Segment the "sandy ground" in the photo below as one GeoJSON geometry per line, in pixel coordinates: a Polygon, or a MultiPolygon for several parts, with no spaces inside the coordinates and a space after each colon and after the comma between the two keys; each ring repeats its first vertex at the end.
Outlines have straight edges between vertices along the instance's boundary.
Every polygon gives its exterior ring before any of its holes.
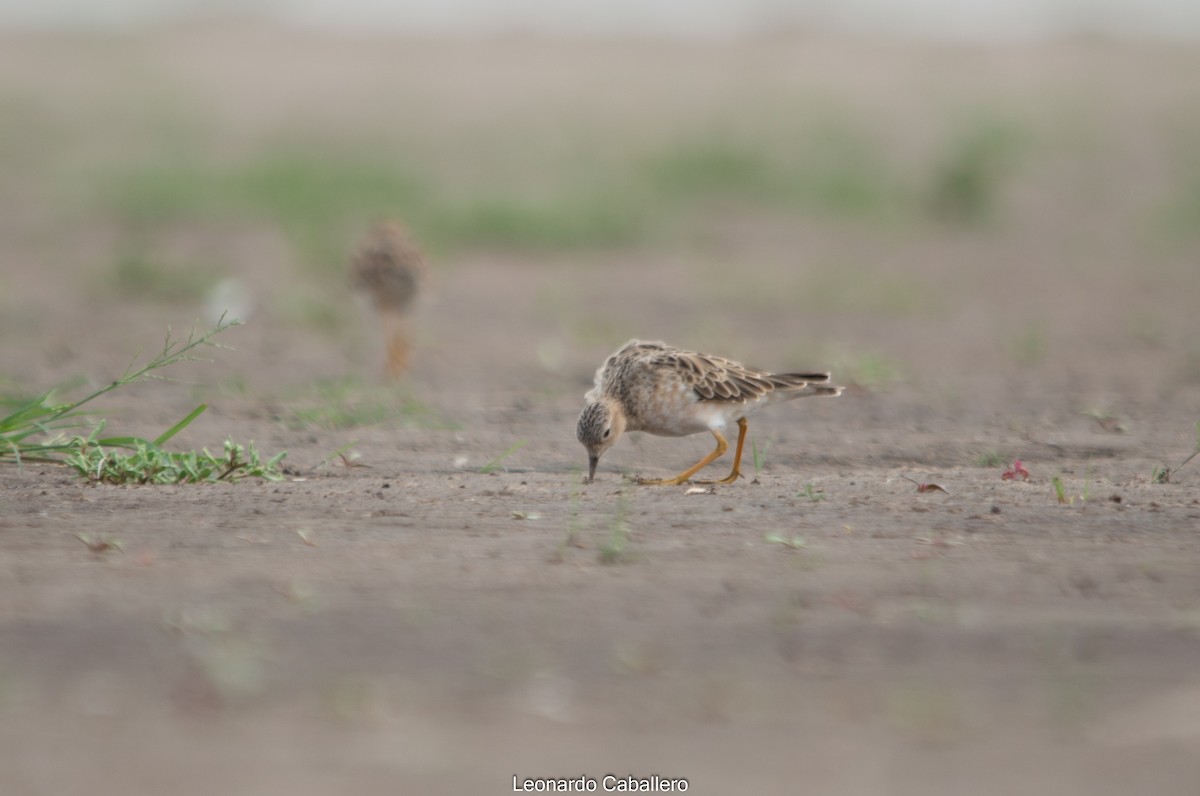
{"type": "MultiPolygon", "coordinates": [[[[1098,195],[1086,217],[1047,218],[1046,194],[1023,182],[1012,191],[1010,223],[971,230],[860,231],[835,220],[730,214],[695,248],[528,256],[482,251],[436,264],[412,374],[396,392],[435,408],[439,424],[393,421],[343,431],[289,423],[285,385],[378,370],[367,321],[350,339],[289,328],[265,310],[222,339],[234,349],[179,371],[180,382],[139,385],[97,407],[115,429],[153,435],[204,399],[212,408],[177,440],[181,446],[217,446],[227,436],[288,454],[285,481],[178,487],[95,487],[53,466],[0,467],[0,793],[27,794],[509,793],[515,777],[685,776],[694,793],[935,794],[1194,794],[1200,777],[1200,468],[1194,463],[1165,485],[1151,482],[1155,466],[1178,463],[1192,450],[1199,407],[1196,245],[1148,256],[1109,222],[1158,194],[1157,128],[1125,117],[1174,118],[1186,109],[1195,53],[1081,46],[983,54],[934,53],[897,78],[881,62],[910,60],[863,45],[857,58],[826,45],[801,57],[858,66],[840,77],[854,98],[879,92],[881,107],[899,107],[888,81],[956,86],[943,61],[977,64],[1001,95],[1135,71],[1093,110],[1113,139],[1131,138],[1115,168],[1139,176],[1119,199],[1098,195]],[[623,474],[671,475],[706,453],[709,440],[633,436],[606,455],[595,483],[581,485],[585,457],[572,432],[594,367],[631,336],[662,338],[776,369],[846,366],[834,377],[849,384],[864,351],[896,364],[898,379],[854,385],[841,398],[779,406],[751,420],[752,438],[767,451],[760,471],[710,494],[632,485],[623,474]],[[805,299],[806,273],[832,251],[919,285],[931,298],[913,313],[805,299]],[[1032,478],[1013,483],[979,457],[990,450],[1025,461],[1032,478]],[[74,534],[119,540],[124,550],[94,555],[74,534]],[[334,449],[353,443],[361,466],[321,465],[334,449]],[[494,473],[479,470],[522,440],[494,473]],[[947,489],[922,494],[902,476],[947,489]],[[246,388],[221,388],[232,372],[246,388]],[[1055,475],[1072,503],[1056,500],[1055,475]]],[[[154,350],[167,323],[185,329],[198,307],[89,296],[87,251],[110,236],[103,220],[83,219],[60,239],[34,233],[9,194],[0,373],[30,389],[79,376],[110,379],[136,350],[154,350]]],[[[202,36],[145,44],[201,96],[250,56],[307,65],[306,80],[333,63],[361,78],[384,46],[273,35],[238,45],[206,72],[202,36]]],[[[568,74],[597,82],[604,56],[631,71],[664,56],[650,44],[588,45],[568,74]]],[[[269,233],[227,229],[252,284],[282,256],[269,233]]],[[[290,112],[284,88],[261,108],[249,96],[221,96],[213,111],[261,125],[290,112]]],[[[706,60],[676,44],[631,105],[651,106],[656,88],[706,60]]],[[[545,75],[569,47],[524,42],[514,72],[545,75]]],[[[719,49],[718,60],[791,64],[777,42],[719,49]]],[[[425,44],[404,57],[447,67],[462,46],[425,44]]],[[[371,100],[363,87],[345,96],[329,75],[317,90],[342,108],[371,100]]],[[[6,87],[39,49],[25,41],[7,55],[6,87]]],[[[45,89],[54,98],[85,91],[48,68],[45,89]]],[[[559,89],[529,82],[513,92],[553,102],[559,89]]],[[[697,102],[707,66],[680,93],[697,102]]],[[[499,42],[492,58],[503,63],[517,45],[499,42]]]]}

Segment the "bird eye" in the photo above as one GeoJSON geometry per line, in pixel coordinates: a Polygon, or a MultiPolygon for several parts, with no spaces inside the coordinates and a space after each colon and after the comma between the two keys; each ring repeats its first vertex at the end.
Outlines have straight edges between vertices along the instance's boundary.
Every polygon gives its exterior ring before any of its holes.
{"type": "Polygon", "coordinates": [[[609,429],[605,429],[602,436],[606,439],[610,436],[611,432],[611,431],[610,427],[609,429]]]}

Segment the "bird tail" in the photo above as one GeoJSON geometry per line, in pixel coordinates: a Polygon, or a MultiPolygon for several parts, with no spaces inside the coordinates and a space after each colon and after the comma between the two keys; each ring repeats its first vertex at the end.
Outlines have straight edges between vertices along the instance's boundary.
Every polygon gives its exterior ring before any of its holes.
{"type": "Polygon", "coordinates": [[[832,375],[827,372],[810,372],[802,373],[776,374],[772,377],[776,380],[778,388],[791,392],[797,397],[810,396],[837,396],[843,393],[844,387],[829,384],[832,375]]]}

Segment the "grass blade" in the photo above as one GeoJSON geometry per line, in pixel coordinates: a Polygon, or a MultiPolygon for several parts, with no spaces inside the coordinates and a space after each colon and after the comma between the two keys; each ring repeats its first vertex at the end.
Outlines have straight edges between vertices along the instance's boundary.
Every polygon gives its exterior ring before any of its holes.
{"type": "Polygon", "coordinates": [[[495,471],[501,468],[501,463],[506,459],[528,444],[528,440],[521,440],[511,445],[508,449],[478,470],[482,474],[487,474],[495,471]]]}
{"type": "Polygon", "coordinates": [[[161,446],[190,424],[194,420],[208,408],[208,404],[201,404],[184,418],[162,434],[153,441],[153,445],[157,446],[161,446]]]}

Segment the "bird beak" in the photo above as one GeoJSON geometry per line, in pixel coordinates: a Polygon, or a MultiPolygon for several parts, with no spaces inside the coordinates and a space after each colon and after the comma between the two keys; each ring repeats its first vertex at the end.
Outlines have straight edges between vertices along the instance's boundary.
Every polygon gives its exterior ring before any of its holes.
{"type": "Polygon", "coordinates": [[[594,480],[594,476],[599,460],[599,455],[589,455],[589,472],[588,481],[590,482],[594,480]]]}

